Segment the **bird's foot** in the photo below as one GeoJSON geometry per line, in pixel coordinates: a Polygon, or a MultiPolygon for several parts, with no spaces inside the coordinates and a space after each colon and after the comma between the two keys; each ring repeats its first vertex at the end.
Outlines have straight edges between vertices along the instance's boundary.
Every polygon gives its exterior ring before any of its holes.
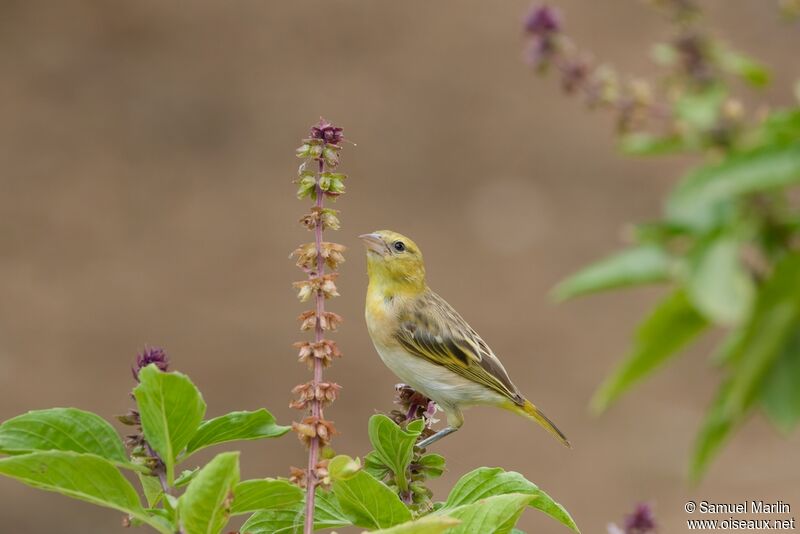
{"type": "Polygon", "coordinates": [[[420,448],[425,448],[437,441],[452,433],[456,432],[459,429],[455,427],[446,427],[429,437],[423,440],[416,445],[420,448]]]}

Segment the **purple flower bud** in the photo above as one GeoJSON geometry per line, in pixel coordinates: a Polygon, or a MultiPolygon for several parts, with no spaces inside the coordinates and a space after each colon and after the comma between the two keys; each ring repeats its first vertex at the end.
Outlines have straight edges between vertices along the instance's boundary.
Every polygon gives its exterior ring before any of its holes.
{"type": "Polygon", "coordinates": [[[654,533],[656,528],[655,517],[652,508],[647,503],[639,503],[636,507],[633,513],[626,517],[624,524],[624,530],[625,534],[645,534],[654,533]]]}
{"type": "Polygon", "coordinates": [[[423,418],[429,419],[434,417],[438,409],[438,407],[435,401],[429,400],[426,408],[423,414],[423,418]]]}
{"type": "Polygon", "coordinates": [[[312,127],[310,133],[310,137],[313,139],[317,139],[321,140],[325,143],[338,145],[343,139],[342,128],[336,126],[322,118],[321,118],[318,124],[312,127]]]}
{"type": "Polygon", "coordinates": [[[139,372],[144,368],[151,364],[155,364],[159,370],[166,372],[168,368],[169,362],[166,354],[163,349],[156,347],[152,348],[145,348],[141,354],[137,354],[136,363],[135,367],[132,368],[133,377],[138,383],[139,379],[139,372]]]}
{"type": "Polygon", "coordinates": [[[561,27],[560,16],[556,10],[546,5],[533,7],[525,19],[524,24],[524,31],[529,34],[536,36],[544,36],[553,33],[559,32],[561,27]]]}
{"type": "Polygon", "coordinates": [[[556,56],[557,52],[557,48],[554,40],[547,36],[534,35],[528,45],[526,52],[526,60],[529,65],[542,72],[548,68],[556,56]]]}
{"type": "Polygon", "coordinates": [[[559,33],[562,29],[558,12],[553,8],[545,5],[532,7],[524,22],[524,31],[530,37],[526,54],[526,59],[529,64],[541,72],[545,71],[555,59],[559,52],[559,33]]]}
{"type": "Polygon", "coordinates": [[[577,90],[584,86],[588,78],[590,71],[590,67],[588,61],[580,57],[568,58],[561,66],[562,84],[563,90],[569,94],[573,93],[577,90]]]}

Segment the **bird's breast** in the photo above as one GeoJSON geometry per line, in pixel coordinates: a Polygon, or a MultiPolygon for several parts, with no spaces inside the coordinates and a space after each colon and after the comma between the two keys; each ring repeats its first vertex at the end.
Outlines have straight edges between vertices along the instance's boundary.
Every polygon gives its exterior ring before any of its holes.
{"type": "Polygon", "coordinates": [[[397,343],[394,336],[397,326],[397,315],[395,309],[395,303],[393,298],[382,293],[371,289],[368,293],[365,310],[365,317],[369,333],[376,346],[380,345],[384,346],[393,345],[397,343]]]}

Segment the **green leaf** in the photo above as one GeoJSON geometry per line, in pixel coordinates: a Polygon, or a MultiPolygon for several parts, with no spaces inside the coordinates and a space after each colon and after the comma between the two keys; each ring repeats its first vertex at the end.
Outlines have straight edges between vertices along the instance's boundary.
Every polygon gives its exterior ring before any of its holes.
{"type": "Polygon", "coordinates": [[[772,274],[763,284],[750,319],[737,346],[732,349],[730,361],[734,371],[731,377],[730,392],[726,399],[725,409],[730,417],[735,418],[743,414],[760,391],[764,379],[800,325],[800,252],[786,255],[776,266],[772,274]]]}
{"type": "Polygon", "coordinates": [[[425,475],[429,478],[436,478],[442,475],[445,469],[445,458],[439,454],[432,453],[423,455],[419,460],[419,463],[425,475]]]}
{"type": "Polygon", "coordinates": [[[481,467],[468,473],[461,478],[452,489],[444,506],[440,511],[449,515],[449,510],[465,505],[475,503],[493,496],[512,494],[522,494],[535,496],[535,500],[530,502],[531,506],[543,512],[575,532],[580,532],[571,516],[562,505],[553,500],[550,496],[520,474],[516,472],[507,472],[500,468],[481,467]]]}
{"type": "Polygon", "coordinates": [[[333,481],[332,490],[342,510],[354,525],[366,528],[387,528],[411,520],[410,512],[395,493],[389,487],[361,469],[354,474],[349,470],[341,470],[336,466],[343,465],[352,465],[355,461],[345,456],[338,456],[329,463],[329,471],[333,481]],[[339,473],[346,473],[343,479],[339,473]]]}
{"type": "Polygon", "coordinates": [[[553,290],[553,294],[556,299],[561,301],[578,296],[617,288],[658,282],[668,280],[670,272],[670,259],[664,250],[656,246],[646,245],[625,250],[594,263],[563,281],[553,290]]]}
{"type": "Polygon", "coordinates": [[[251,440],[278,437],[283,435],[289,431],[291,427],[278,425],[270,412],[263,408],[256,411],[241,411],[235,412],[203,422],[187,445],[187,457],[198,450],[213,445],[239,440],[251,440]]]}
{"type": "Polygon", "coordinates": [[[182,471],[180,475],[175,479],[174,486],[177,487],[182,487],[188,485],[194,478],[199,472],[199,468],[194,468],[194,469],[182,471]]]}
{"type": "Polygon", "coordinates": [[[234,500],[231,513],[236,515],[269,509],[287,509],[303,501],[303,492],[299,487],[284,480],[270,479],[257,479],[244,481],[237,484],[234,490],[234,500]]]}
{"type": "Polygon", "coordinates": [[[664,43],[655,43],[651,49],[651,57],[655,63],[664,66],[670,66],[675,64],[679,58],[678,52],[672,44],[664,43]]]}
{"type": "Polygon", "coordinates": [[[461,520],[460,524],[449,530],[447,534],[509,534],[528,504],[534,504],[537,497],[533,494],[509,493],[500,495],[494,495],[473,503],[452,509],[444,509],[436,512],[436,514],[446,513],[450,517],[461,520]]]}
{"type": "MultiPolygon", "coordinates": [[[[240,531],[247,534],[300,534],[303,530],[304,509],[300,508],[294,510],[271,510],[256,512],[245,522],[240,531]]],[[[315,515],[314,531],[316,531],[334,528],[346,527],[352,525],[348,520],[336,521],[319,520],[315,515]]]]}
{"type": "Polygon", "coordinates": [[[739,327],[732,330],[726,334],[722,341],[718,343],[713,352],[710,359],[714,364],[719,365],[727,363],[730,359],[734,350],[735,350],[741,341],[744,334],[744,327],[739,327]]]}
{"type": "Polygon", "coordinates": [[[717,204],[724,203],[735,199],[741,195],[789,186],[800,182],[800,142],[791,145],[759,149],[731,156],[716,164],[705,165],[691,172],[678,186],[669,197],[666,208],[668,218],[673,221],[681,221],[698,228],[708,228],[714,219],[708,214],[718,208],[717,204]]]}
{"type": "Polygon", "coordinates": [[[339,455],[330,460],[328,467],[330,478],[346,480],[351,478],[360,472],[362,468],[360,461],[345,455],[339,455]]]}
{"type": "Polygon", "coordinates": [[[730,391],[730,384],[727,382],[719,387],[716,397],[708,411],[700,430],[695,440],[690,467],[690,479],[695,483],[700,480],[712,460],[731,436],[737,425],[737,420],[727,413],[724,408],[730,391]]]}
{"type": "Polygon", "coordinates": [[[766,377],[761,393],[762,405],[766,413],[775,426],[785,434],[790,433],[797,425],[800,420],[800,324],[797,324],[791,338],[783,347],[779,356],[766,377]]]}
{"type": "Polygon", "coordinates": [[[217,534],[227,522],[231,512],[230,508],[232,491],[239,480],[239,452],[226,452],[218,455],[203,467],[187,488],[185,493],[180,497],[178,504],[178,511],[183,530],[187,534],[217,534]]]}
{"type": "Polygon", "coordinates": [[[315,525],[322,525],[318,528],[333,528],[352,524],[352,523],[341,507],[333,492],[317,489],[315,496],[315,525]]]}
{"type": "Polygon", "coordinates": [[[762,403],[772,387],[776,388],[769,411],[770,416],[787,425],[794,421],[797,413],[797,383],[791,375],[792,369],[781,368],[785,363],[796,364],[797,353],[794,348],[800,325],[800,253],[787,254],[779,261],[770,277],[763,284],[750,320],[734,338],[725,360],[731,369],[731,375],[720,388],[696,441],[690,471],[693,480],[698,480],[706,470],[710,462],[745,417],[760,395],[762,403]],[[784,354],[791,354],[785,361],[784,354]]]}
{"type": "Polygon", "coordinates": [[[692,255],[688,274],[687,289],[696,307],[706,316],[718,323],[725,325],[737,324],[745,320],[749,312],[755,293],[754,283],[742,265],[740,257],[740,243],[731,236],[723,236],[700,245],[692,255]]]}
{"type": "MultiPolygon", "coordinates": [[[[288,510],[272,510],[257,512],[250,516],[242,526],[239,532],[246,534],[295,534],[303,531],[303,520],[304,516],[302,506],[297,508],[288,510]]],[[[320,527],[315,521],[315,531],[320,527]]]]}
{"type": "Polygon", "coordinates": [[[692,148],[682,137],[677,135],[663,136],[658,136],[646,133],[636,132],[622,136],[619,143],[619,148],[624,154],[640,156],[659,155],[676,153],[692,148]]]}
{"type": "Polygon", "coordinates": [[[598,412],[603,411],[624,392],[655,369],[669,358],[677,353],[708,326],[707,320],[698,313],[682,290],[677,290],[659,303],[637,330],[632,351],[627,357],[603,383],[592,399],[592,408],[598,412]]]}
{"type": "Polygon", "coordinates": [[[401,524],[391,528],[372,531],[375,534],[439,534],[451,531],[447,530],[459,524],[460,520],[447,516],[433,515],[429,515],[419,519],[401,524]]]}
{"type": "Polygon", "coordinates": [[[197,389],[187,376],[180,373],[166,373],[161,371],[153,364],[141,370],[139,374],[140,384],[133,390],[139,408],[144,435],[149,445],[159,454],[166,466],[168,482],[171,486],[174,481],[174,467],[178,456],[198,430],[206,409],[206,405],[197,389]]]}
{"type": "Polygon", "coordinates": [[[753,59],[745,55],[726,48],[718,50],[718,55],[722,68],[730,73],[740,77],[754,87],[763,87],[769,83],[770,79],[770,73],[766,67],[753,59]]]}
{"type": "Polygon", "coordinates": [[[421,419],[414,421],[408,425],[408,430],[404,431],[393,421],[388,417],[382,414],[377,414],[370,417],[368,429],[369,438],[374,448],[377,459],[390,468],[395,475],[398,488],[402,491],[408,491],[407,470],[413,455],[414,446],[423,428],[424,423],[421,419]]]}
{"type": "MultiPolygon", "coordinates": [[[[159,529],[160,531],[172,533],[176,532],[175,526],[176,520],[174,510],[171,510],[163,508],[149,508],[145,510],[152,520],[151,524],[156,522],[161,523],[162,530],[159,529]]],[[[136,527],[140,526],[143,522],[135,518],[131,522],[131,526],[136,527]]]]}
{"type": "Polygon", "coordinates": [[[137,473],[144,494],[149,507],[154,508],[160,501],[163,496],[163,490],[159,478],[156,476],[152,476],[141,473],[137,473]]]}
{"type": "Polygon", "coordinates": [[[161,522],[155,520],[146,514],[133,487],[113,464],[104,458],[91,454],[82,454],[70,451],[53,451],[32,452],[32,453],[0,459],[0,474],[13,478],[35,488],[58,493],[94,504],[119,510],[149,524],[161,532],[170,532],[161,522]]]}
{"type": "Polygon", "coordinates": [[[179,498],[174,496],[169,493],[163,493],[163,499],[164,509],[174,514],[177,522],[177,511],[179,504],[179,498]]]}
{"type": "Polygon", "coordinates": [[[772,111],[757,129],[756,134],[756,142],[762,146],[783,146],[796,144],[800,136],[800,108],[791,108],[789,109],[772,111]]]}
{"type": "Polygon", "coordinates": [[[389,467],[381,461],[375,451],[372,451],[366,455],[365,454],[363,469],[377,479],[382,480],[386,478],[390,473],[389,467]]]}
{"type": "Polygon", "coordinates": [[[5,421],[0,427],[0,452],[12,454],[51,450],[70,451],[97,455],[121,466],[131,467],[120,437],[111,425],[96,414],[72,408],[54,408],[45,410],[32,411],[5,421]]]}
{"type": "MultiPolygon", "coordinates": [[[[299,503],[285,509],[260,511],[253,514],[243,525],[239,532],[250,534],[294,534],[303,532],[304,508],[304,503],[299,503]]],[[[349,526],[351,522],[342,512],[332,493],[317,489],[315,503],[315,520],[314,524],[315,530],[319,530],[349,526]]]]}
{"type": "Polygon", "coordinates": [[[684,93],[675,103],[675,112],[677,117],[695,129],[700,130],[709,130],[716,124],[722,104],[727,95],[727,90],[721,85],[716,85],[700,92],[696,92],[684,93]]]}
{"type": "MultiPolygon", "coordinates": [[[[694,237],[694,232],[692,228],[685,225],[677,224],[668,221],[661,220],[635,224],[632,229],[633,238],[636,242],[643,243],[669,244],[673,239],[685,237],[694,237]]],[[[676,266],[671,266],[670,271],[671,272],[676,270],[676,266]]],[[[671,263],[676,262],[673,258],[671,263]]]]}

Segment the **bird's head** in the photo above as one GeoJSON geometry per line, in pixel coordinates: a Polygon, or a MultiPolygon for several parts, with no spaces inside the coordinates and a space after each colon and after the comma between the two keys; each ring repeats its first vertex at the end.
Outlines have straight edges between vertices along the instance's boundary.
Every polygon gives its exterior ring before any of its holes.
{"type": "Polygon", "coordinates": [[[419,247],[410,239],[398,233],[388,230],[381,230],[359,236],[364,241],[367,251],[367,262],[370,281],[383,286],[392,292],[396,291],[413,292],[425,290],[425,270],[423,258],[419,247]]]}

